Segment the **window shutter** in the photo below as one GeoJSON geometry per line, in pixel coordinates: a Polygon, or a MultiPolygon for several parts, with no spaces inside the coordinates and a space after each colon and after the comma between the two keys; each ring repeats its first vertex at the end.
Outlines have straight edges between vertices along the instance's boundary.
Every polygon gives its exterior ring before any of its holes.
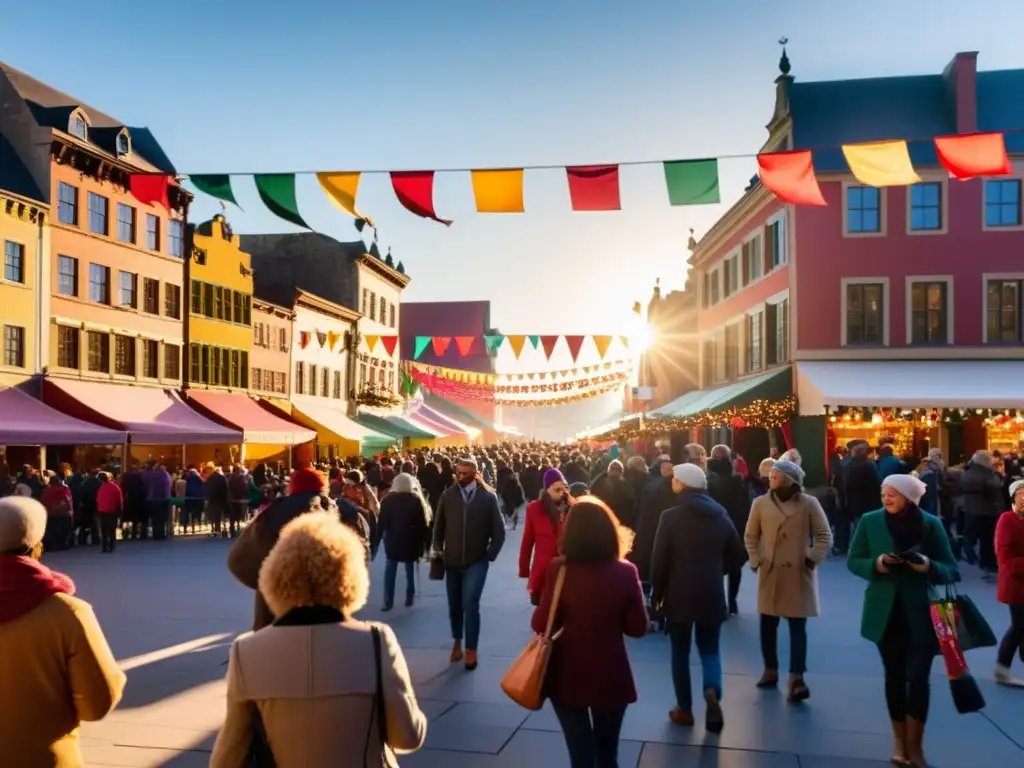
{"type": "Polygon", "coordinates": [[[748,285],[750,281],[750,267],[751,245],[749,242],[743,244],[742,249],[742,284],[744,287],[748,285]]]}
{"type": "Polygon", "coordinates": [[[775,238],[776,231],[774,227],[770,225],[765,225],[764,232],[763,275],[767,276],[772,268],[775,252],[777,245],[775,238]]]}
{"type": "Polygon", "coordinates": [[[777,336],[774,330],[776,327],[777,305],[773,304],[767,304],[765,308],[764,323],[764,356],[766,364],[772,364],[777,362],[777,336]]]}

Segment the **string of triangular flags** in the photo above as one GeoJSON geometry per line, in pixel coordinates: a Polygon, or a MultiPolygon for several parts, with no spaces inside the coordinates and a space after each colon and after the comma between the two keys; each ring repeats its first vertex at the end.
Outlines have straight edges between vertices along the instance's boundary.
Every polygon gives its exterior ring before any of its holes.
{"type": "MultiPolygon", "coordinates": [[[[434,201],[434,183],[437,173],[469,173],[477,213],[525,213],[524,170],[564,170],[569,198],[573,211],[613,211],[621,209],[619,176],[621,166],[662,165],[669,205],[682,206],[720,203],[719,157],[572,166],[531,166],[504,168],[395,171],[334,171],[257,174],[186,174],[194,188],[219,200],[237,205],[233,183],[239,177],[251,177],[261,200],[279,218],[306,229],[311,229],[299,209],[296,187],[296,176],[314,175],[326,197],[343,212],[355,217],[358,229],[374,222],[356,207],[361,176],[387,173],[398,202],[413,214],[448,225],[453,222],[438,215],[434,201]]],[[[910,159],[908,143],[933,142],[939,161],[954,179],[966,180],[981,176],[1009,175],[1012,171],[1006,151],[1004,133],[987,132],[918,139],[898,139],[840,146],[851,172],[862,185],[877,187],[910,185],[921,181],[910,159]]],[[[785,203],[826,206],[814,169],[811,149],[768,153],[730,155],[722,159],[756,158],[762,184],[785,203]]],[[[176,177],[156,174],[132,174],[129,190],[142,204],[160,204],[169,209],[168,190],[176,177]]]]}
{"type": "Polygon", "coordinates": [[[617,360],[557,370],[511,373],[485,373],[420,363],[406,363],[410,369],[432,376],[442,378],[452,382],[491,387],[504,383],[529,381],[562,380],[584,376],[604,371],[631,371],[632,362],[628,360],[617,360]]]}
{"type": "MultiPolygon", "coordinates": [[[[527,405],[533,402],[577,395],[589,397],[593,395],[593,390],[605,391],[626,385],[630,374],[628,370],[610,371],[600,371],[604,366],[589,366],[585,369],[592,374],[586,377],[557,381],[516,384],[494,384],[497,376],[493,374],[479,374],[451,369],[442,369],[432,366],[410,365],[408,375],[427,390],[448,399],[504,402],[516,405],[527,405]]],[[[574,373],[582,369],[573,369],[574,373]]]]}
{"type": "Polygon", "coordinates": [[[534,350],[542,348],[547,359],[550,359],[560,340],[564,340],[574,362],[576,362],[586,340],[591,339],[599,357],[603,360],[614,340],[618,338],[623,347],[629,348],[629,336],[599,335],[522,335],[494,334],[493,335],[449,337],[445,336],[416,336],[414,340],[413,360],[418,360],[429,346],[435,356],[440,357],[446,354],[454,340],[460,356],[474,355],[474,347],[478,339],[482,340],[486,353],[495,354],[507,342],[517,360],[528,342],[534,350]]]}
{"type": "MultiPolygon", "coordinates": [[[[342,334],[332,331],[322,331],[317,328],[312,331],[299,331],[299,345],[302,350],[312,343],[314,336],[320,348],[326,347],[333,351],[338,341],[342,338],[342,334]]],[[[371,335],[367,334],[362,337],[366,343],[368,350],[372,353],[379,342],[389,357],[394,357],[399,340],[398,335],[371,335]]],[[[338,351],[343,353],[346,349],[343,344],[338,351]]]]}

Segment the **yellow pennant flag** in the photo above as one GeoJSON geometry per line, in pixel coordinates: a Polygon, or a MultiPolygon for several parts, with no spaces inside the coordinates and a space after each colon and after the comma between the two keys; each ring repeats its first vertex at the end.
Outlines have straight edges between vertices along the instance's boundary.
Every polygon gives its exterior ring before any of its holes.
{"type": "Polygon", "coordinates": [[[477,213],[524,213],[523,184],[524,170],[520,169],[476,170],[470,171],[477,213]]]}
{"type": "Polygon", "coordinates": [[[361,176],[360,172],[321,172],[316,174],[319,183],[326,195],[343,211],[359,219],[365,220],[372,228],[373,224],[371,219],[358,211],[356,207],[356,197],[361,176]]]}
{"type": "Polygon", "coordinates": [[[519,359],[520,355],[526,340],[526,335],[510,335],[506,337],[513,350],[516,359],[519,359]]]}
{"type": "Polygon", "coordinates": [[[907,143],[904,139],[880,142],[843,145],[842,150],[851,172],[861,184],[873,187],[902,186],[914,184],[921,181],[911,162],[907,143]]]}
{"type": "Polygon", "coordinates": [[[593,338],[594,343],[601,359],[603,360],[608,349],[612,341],[612,336],[606,335],[599,336],[595,335],[593,338]]]}
{"type": "Polygon", "coordinates": [[[371,353],[373,352],[376,345],[379,340],[379,335],[367,335],[364,337],[368,348],[371,353]]]}

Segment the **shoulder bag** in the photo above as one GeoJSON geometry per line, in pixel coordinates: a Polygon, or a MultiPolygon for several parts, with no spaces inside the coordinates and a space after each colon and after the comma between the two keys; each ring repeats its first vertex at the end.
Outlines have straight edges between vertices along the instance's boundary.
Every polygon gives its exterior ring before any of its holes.
{"type": "Polygon", "coordinates": [[[371,715],[366,737],[364,752],[364,768],[374,768],[369,761],[369,750],[373,732],[373,726],[376,721],[381,745],[380,765],[388,767],[392,764],[388,755],[386,707],[383,684],[381,639],[380,632],[377,627],[371,627],[371,631],[375,662],[375,693],[373,699],[374,711],[371,715]]]}
{"type": "Polygon", "coordinates": [[[535,711],[542,708],[544,699],[543,686],[554,642],[561,633],[561,629],[552,636],[552,632],[566,573],[566,567],[564,564],[559,570],[555,584],[553,597],[544,634],[534,636],[520,655],[512,664],[501,681],[501,688],[514,702],[527,709],[535,711]]]}

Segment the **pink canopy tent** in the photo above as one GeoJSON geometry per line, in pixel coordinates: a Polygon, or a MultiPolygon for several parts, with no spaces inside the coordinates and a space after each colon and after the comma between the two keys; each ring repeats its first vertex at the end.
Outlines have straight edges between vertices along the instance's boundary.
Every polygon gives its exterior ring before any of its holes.
{"type": "Polygon", "coordinates": [[[23,446],[64,445],[123,445],[126,440],[126,432],[98,426],[62,413],[17,388],[7,387],[0,390],[0,445],[23,446]]]}

